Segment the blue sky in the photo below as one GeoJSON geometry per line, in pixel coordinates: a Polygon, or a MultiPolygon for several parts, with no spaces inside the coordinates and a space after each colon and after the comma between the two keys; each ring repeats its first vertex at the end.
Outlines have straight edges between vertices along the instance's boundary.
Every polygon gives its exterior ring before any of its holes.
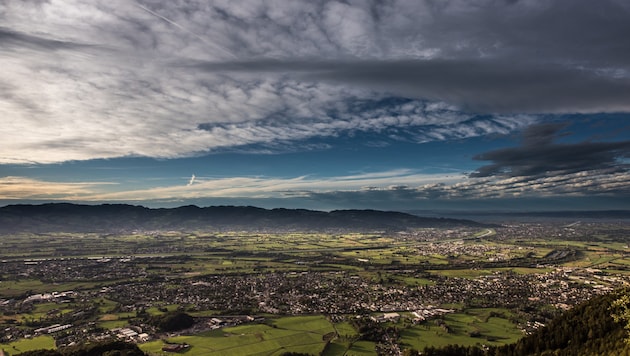
{"type": "Polygon", "coordinates": [[[195,204],[202,206],[227,204],[320,209],[367,208],[401,210],[429,209],[470,210],[573,210],[630,209],[630,42],[630,7],[626,1],[463,1],[187,1],[6,1],[0,3],[0,117],[0,204],[70,201],[84,203],[119,202],[159,207],[195,204]]]}

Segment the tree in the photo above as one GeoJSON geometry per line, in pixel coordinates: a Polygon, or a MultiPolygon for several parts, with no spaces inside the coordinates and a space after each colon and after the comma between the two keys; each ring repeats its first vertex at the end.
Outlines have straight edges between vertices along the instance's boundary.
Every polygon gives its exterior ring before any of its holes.
{"type": "MultiPolygon", "coordinates": [[[[630,296],[628,290],[625,290],[619,293],[621,294],[617,299],[613,301],[610,308],[612,312],[612,316],[615,321],[619,323],[623,323],[625,330],[630,334],[630,296]]],[[[630,337],[626,336],[626,342],[630,343],[630,337]]]]}
{"type": "Polygon", "coordinates": [[[175,312],[162,315],[154,316],[149,319],[149,323],[157,327],[163,331],[175,331],[185,329],[190,327],[194,325],[194,318],[187,313],[179,312],[175,312]]]}

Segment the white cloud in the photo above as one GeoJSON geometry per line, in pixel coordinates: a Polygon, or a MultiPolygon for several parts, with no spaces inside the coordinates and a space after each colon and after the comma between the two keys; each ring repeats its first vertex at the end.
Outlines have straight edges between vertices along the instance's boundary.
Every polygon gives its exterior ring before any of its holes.
{"type": "Polygon", "coordinates": [[[39,199],[73,201],[122,201],[135,202],[165,200],[175,200],[182,201],[209,198],[229,198],[264,199],[299,198],[314,200],[338,201],[338,206],[343,206],[344,202],[361,201],[366,206],[375,206],[379,204],[400,201],[404,202],[473,200],[499,198],[515,198],[520,196],[537,197],[594,196],[630,196],[630,174],[626,172],[598,171],[586,171],[545,178],[513,177],[504,179],[486,178],[469,178],[461,174],[424,174],[405,169],[365,173],[345,176],[327,177],[304,176],[296,177],[241,177],[219,178],[192,176],[187,185],[173,185],[131,190],[120,186],[114,189],[107,183],[76,183],[50,182],[21,177],[7,177],[0,179],[0,200],[35,200],[39,199]]]}
{"type": "Polygon", "coordinates": [[[0,178],[0,199],[11,200],[74,200],[90,194],[104,186],[111,185],[114,183],[102,182],[49,182],[26,177],[7,176],[0,178]]]}
{"type": "Polygon", "coordinates": [[[81,199],[98,201],[109,200],[131,200],[176,199],[191,199],[217,197],[278,198],[297,195],[306,196],[313,192],[322,192],[344,190],[351,191],[377,187],[385,189],[393,185],[414,185],[442,181],[451,182],[462,180],[464,176],[450,175],[435,175],[421,174],[408,170],[395,170],[393,171],[361,174],[357,175],[321,178],[304,176],[289,178],[267,177],[237,177],[223,178],[195,177],[195,184],[191,186],[171,186],[119,192],[85,195],[81,199]]]}

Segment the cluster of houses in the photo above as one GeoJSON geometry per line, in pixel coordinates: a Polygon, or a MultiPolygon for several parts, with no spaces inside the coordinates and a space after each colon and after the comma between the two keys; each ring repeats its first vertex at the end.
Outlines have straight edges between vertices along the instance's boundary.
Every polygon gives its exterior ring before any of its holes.
{"type": "MultiPolygon", "coordinates": [[[[432,277],[434,283],[415,287],[408,287],[379,283],[348,271],[324,272],[301,272],[298,279],[293,272],[250,275],[218,275],[178,281],[177,288],[172,288],[174,281],[154,282],[150,284],[141,282],[112,286],[102,293],[108,298],[113,299],[124,305],[148,305],[159,303],[189,305],[192,310],[221,310],[238,314],[249,314],[259,312],[279,314],[309,314],[313,313],[342,314],[373,312],[416,311],[428,304],[459,303],[480,307],[515,307],[537,303],[546,305],[560,303],[573,305],[624,284],[627,279],[620,277],[609,277],[604,280],[601,276],[582,269],[575,269],[569,272],[561,268],[550,272],[543,270],[538,274],[518,274],[508,270],[474,278],[464,278],[437,276],[432,277]]],[[[413,271],[399,271],[413,277],[413,271]]]]}
{"type": "Polygon", "coordinates": [[[50,283],[69,281],[92,281],[119,280],[143,277],[148,275],[146,270],[139,267],[138,263],[133,263],[133,259],[125,257],[117,258],[87,258],[50,258],[24,261],[20,260],[7,260],[0,262],[0,274],[22,278],[36,279],[50,283]]]}
{"type": "Polygon", "coordinates": [[[145,342],[150,340],[150,335],[147,333],[143,333],[141,329],[137,331],[137,327],[132,328],[128,327],[126,328],[116,328],[111,330],[112,333],[116,335],[119,339],[128,341],[133,342],[145,342]]]}
{"type": "Polygon", "coordinates": [[[434,317],[443,315],[455,312],[455,310],[451,309],[437,308],[432,306],[428,306],[428,307],[416,310],[411,313],[413,317],[413,322],[418,323],[434,317]]]}
{"type": "Polygon", "coordinates": [[[34,332],[36,335],[43,334],[50,334],[54,333],[68,329],[72,327],[72,324],[66,324],[62,325],[58,324],[55,324],[50,326],[36,329],[35,328],[34,332]]]}
{"type": "Polygon", "coordinates": [[[462,240],[452,241],[445,243],[434,242],[422,245],[422,248],[417,248],[416,253],[420,255],[429,256],[437,255],[455,258],[462,256],[466,256],[466,258],[475,257],[491,262],[504,260],[508,260],[515,257],[524,255],[528,252],[533,252],[535,248],[529,247],[506,245],[474,244],[465,242],[462,238],[462,240]]]}
{"type": "Polygon", "coordinates": [[[63,292],[57,292],[37,294],[33,294],[27,297],[23,302],[26,303],[49,302],[67,303],[72,301],[77,294],[76,292],[72,291],[65,291],[63,292]]]}

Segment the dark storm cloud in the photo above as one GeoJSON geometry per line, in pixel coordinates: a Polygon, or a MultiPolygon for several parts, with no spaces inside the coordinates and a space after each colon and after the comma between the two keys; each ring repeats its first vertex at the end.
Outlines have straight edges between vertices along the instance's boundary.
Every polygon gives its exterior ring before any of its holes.
{"type": "Polygon", "coordinates": [[[474,159],[484,161],[492,161],[493,163],[482,167],[469,176],[474,177],[506,176],[511,177],[539,177],[548,175],[552,172],[572,173],[584,171],[596,172],[601,170],[624,171],[628,169],[628,164],[622,163],[619,159],[630,157],[630,141],[604,142],[554,143],[553,140],[558,137],[558,131],[565,126],[556,124],[533,125],[524,131],[522,145],[519,147],[500,149],[488,152],[475,156],[474,159]]]}
{"type": "Polygon", "coordinates": [[[625,39],[630,30],[630,3],[623,0],[609,0],[593,2],[588,0],[566,1],[520,1],[511,3],[499,1],[458,1],[432,2],[431,20],[418,26],[426,31],[426,45],[440,47],[448,56],[496,57],[533,60],[537,62],[592,66],[600,68],[606,68],[620,66],[626,68],[630,62],[630,44],[625,39]]]}
{"type": "Polygon", "coordinates": [[[525,146],[534,146],[547,145],[551,144],[558,136],[558,131],[568,126],[568,123],[547,123],[545,124],[534,125],[527,128],[522,134],[522,144],[525,146]]]}
{"type": "MultiPolygon", "coordinates": [[[[630,4],[623,1],[580,1],[420,1],[374,2],[353,6],[371,15],[360,22],[340,9],[338,17],[344,21],[348,33],[358,32],[362,36],[352,36],[354,42],[340,43],[331,37],[334,27],[316,42],[340,45],[335,52],[324,51],[294,55],[280,52],[271,57],[263,56],[249,46],[242,46],[248,57],[261,59],[226,62],[202,62],[198,67],[211,72],[226,71],[293,75],[301,80],[316,81],[320,80],[393,93],[417,99],[442,101],[456,105],[468,111],[502,113],[558,113],[627,112],[630,108],[630,41],[625,40],[630,30],[630,4]],[[351,52],[359,44],[361,52],[351,52]]],[[[292,35],[299,33],[303,43],[311,43],[327,23],[324,8],[334,2],[322,2],[317,11],[307,12],[309,21],[317,25],[317,31],[296,31],[300,26],[262,26],[262,32],[240,34],[242,43],[252,43],[266,31],[286,44],[298,39],[292,35]]],[[[260,17],[252,16],[253,23],[260,21],[260,17]]]]}
{"type": "Polygon", "coordinates": [[[363,60],[345,61],[271,60],[263,59],[258,61],[207,63],[195,64],[199,68],[212,72],[229,71],[255,73],[263,72],[292,75],[303,80],[315,81],[320,80],[363,87],[367,87],[408,97],[452,103],[467,111],[500,113],[585,112],[630,111],[630,80],[626,77],[607,76],[597,72],[575,68],[562,64],[546,64],[498,59],[469,59],[447,60],[442,59],[408,60],[363,60]]]}

